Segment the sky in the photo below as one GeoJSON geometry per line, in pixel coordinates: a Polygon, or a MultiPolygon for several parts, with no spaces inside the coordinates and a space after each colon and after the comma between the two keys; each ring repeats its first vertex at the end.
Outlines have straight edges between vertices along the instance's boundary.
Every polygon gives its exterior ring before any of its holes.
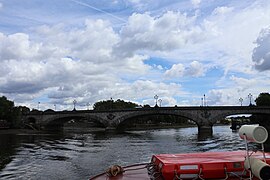
{"type": "Polygon", "coordinates": [[[239,98],[243,99],[242,104],[247,106],[250,102],[248,95],[252,95],[252,103],[261,92],[270,92],[270,1],[260,0],[154,0],[43,0],[0,0],[0,96],[5,96],[17,104],[37,109],[72,110],[75,101],[76,109],[91,109],[94,103],[102,100],[117,99],[134,102],[141,105],[155,105],[155,94],[161,101],[161,106],[199,106],[203,104],[210,106],[240,105],[239,98]]]}

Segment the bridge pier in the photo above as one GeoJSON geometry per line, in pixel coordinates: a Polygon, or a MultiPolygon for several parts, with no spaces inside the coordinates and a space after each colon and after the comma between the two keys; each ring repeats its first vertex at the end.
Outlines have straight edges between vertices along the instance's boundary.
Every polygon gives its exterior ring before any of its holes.
{"type": "Polygon", "coordinates": [[[203,135],[212,135],[213,133],[213,129],[211,125],[199,125],[198,128],[198,134],[203,135]]]}

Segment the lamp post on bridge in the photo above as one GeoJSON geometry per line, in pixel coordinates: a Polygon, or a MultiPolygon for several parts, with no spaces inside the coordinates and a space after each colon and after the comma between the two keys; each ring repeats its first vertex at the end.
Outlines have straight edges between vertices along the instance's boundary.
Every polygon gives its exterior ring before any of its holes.
{"type": "Polygon", "coordinates": [[[38,110],[40,110],[40,102],[38,102],[38,110]]]}
{"type": "Polygon", "coordinates": [[[54,104],[54,108],[56,112],[56,104],[54,104]]]}
{"type": "Polygon", "coordinates": [[[156,102],[156,103],[155,107],[159,106],[157,105],[158,95],[155,95],[154,98],[156,102]]]}
{"type": "Polygon", "coordinates": [[[251,92],[250,94],[249,92],[248,97],[250,101],[250,102],[249,106],[253,105],[252,104],[251,102],[252,96],[251,92]]]}
{"type": "Polygon", "coordinates": [[[206,106],[206,95],[204,93],[204,98],[203,96],[204,102],[204,106],[206,106]]]}
{"type": "Polygon", "coordinates": [[[75,98],[73,101],[74,109],[73,109],[75,112],[76,108],[76,104],[77,102],[75,98]]]}
{"type": "Polygon", "coordinates": [[[110,101],[110,108],[112,111],[113,107],[113,102],[114,104],[113,99],[111,96],[110,101]]]}
{"type": "Polygon", "coordinates": [[[242,99],[240,96],[239,101],[242,107],[243,97],[242,99]]]}
{"type": "Polygon", "coordinates": [[[162,99],[159,99],[158,101],[161,108],[162,99]]]}
{"type": "Polygon", "coordinates": [[[87,110],[89,110],[90,103],[87,103],[86,106],[87,106],[87,110]]]}

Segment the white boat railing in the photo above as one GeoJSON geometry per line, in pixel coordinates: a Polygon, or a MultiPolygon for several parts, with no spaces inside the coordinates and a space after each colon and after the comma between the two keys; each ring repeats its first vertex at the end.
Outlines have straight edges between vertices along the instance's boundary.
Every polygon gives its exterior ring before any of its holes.
{"type": "Polygon", "coordinates": [[[268,138],[268,134],[267,130],[263,127],[257,124],[255,125],[243,125],[239,130],[239,134],[240,138],[244,139],[245,143],[246,153],[246,159],[244,163],[245,169],[249,172],[250,176],[250,180],[252,180],[253,175],[260,179],[265,179],[265,176],[269,177],[270,167],[266,162],[266,158],[264,148],[264,144],[263,144],[268,138]],[[253,153],[249,154],[248,142],[253,142],[261,144],[261,149],[263,154],[263,158],[264,162],[262,160],[255,158],[251,157],[253,153]]]}

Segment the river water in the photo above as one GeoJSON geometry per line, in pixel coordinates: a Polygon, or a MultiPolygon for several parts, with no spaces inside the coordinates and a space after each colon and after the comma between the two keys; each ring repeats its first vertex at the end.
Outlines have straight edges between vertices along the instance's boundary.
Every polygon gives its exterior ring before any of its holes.
{"type": "Polygon", "coordinates": [[[86,132],[82,131],[74,132],[64,132],[60,134],[27,134],[23,133],[19,134],[0,134],[0,179],[23,179],[53,180],[64,179],[77,180],[88,179],[92,176],[105,170],[111,165],[116,164],[123,165],[128,165],[136,163],[149,162],[153,154],[170,153],[204,152],[207,151],[224,151],[241,150],[245,149],[244,141],[239,138],[238,133],[232,132],[229,126],[215,126],[213,130],[213,136],[204,137],[198,136],[197,127],[170,129],[135,131],[131,131],[119,134],[114,133],[96,132],[86,132]]]}

